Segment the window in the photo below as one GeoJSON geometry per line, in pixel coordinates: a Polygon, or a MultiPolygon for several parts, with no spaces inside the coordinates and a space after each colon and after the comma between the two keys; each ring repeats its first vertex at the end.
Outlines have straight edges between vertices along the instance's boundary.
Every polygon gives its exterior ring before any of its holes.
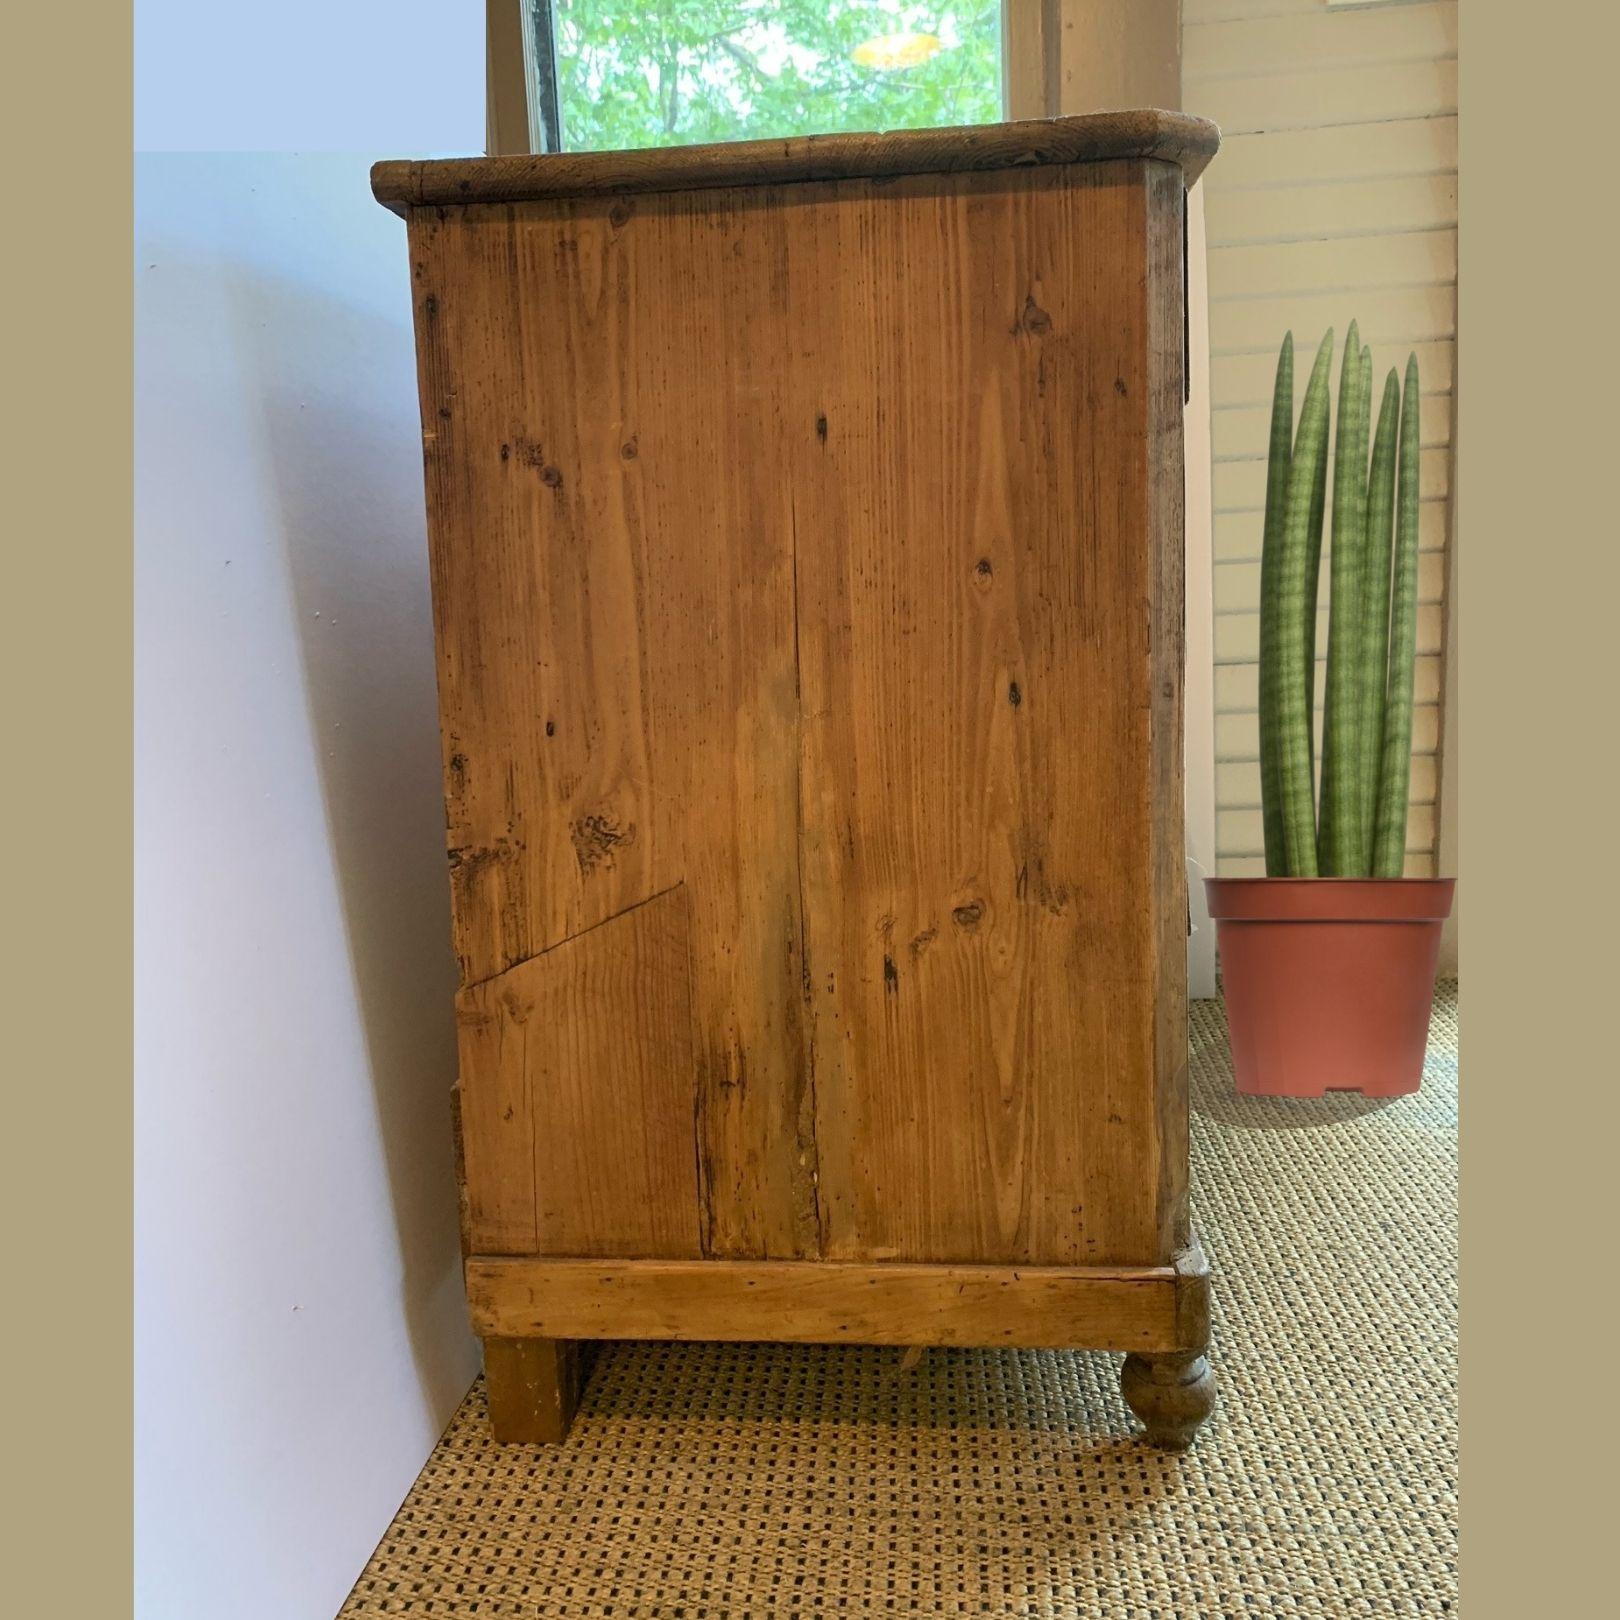
{"type": "Polygon", "coordinates": [[[1001,0],[970,0],[931,6],[896,0],[522,0],[529,8],[527,61],[540,150],[614,150],[807,134],[994,122],[1003,117],[1001,0]]]}

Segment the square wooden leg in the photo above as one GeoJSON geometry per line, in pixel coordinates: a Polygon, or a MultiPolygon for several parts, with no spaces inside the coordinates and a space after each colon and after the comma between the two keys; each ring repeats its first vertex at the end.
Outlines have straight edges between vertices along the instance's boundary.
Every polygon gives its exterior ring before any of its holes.
{"type": "Polygon", "coordinates": [[[492,1432],[498,1444],[557,1444],[566,1438],[583,1391],[586,1374],[586,1346],[582,1341],[535,1338],[490,1337],[483,1340],[487,1398],[492,1432]]]}

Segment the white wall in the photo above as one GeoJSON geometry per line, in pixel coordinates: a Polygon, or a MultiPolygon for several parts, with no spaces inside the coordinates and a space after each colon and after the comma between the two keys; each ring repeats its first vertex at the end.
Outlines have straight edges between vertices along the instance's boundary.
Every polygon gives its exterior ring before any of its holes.
{"type": "Polygon", "coordinates": [[[448,1108],[456,1062],[421,473],[403,225],[369,198],[366,158],[149,154],[137,160],[136,951],[137,1610],[149,1620],[330,1620],[477,1369],[459,1278],[448,1108]]]}
{"type": "Polygon", "coordinates": [[[142,0],[132,16],[135,94],[134,143],[137,151],[371,151],[382,157],[466,156],[482,151],[484,135],[485,6],[476,0],[276,0],[273,5],[245,7],[214,0],[142,0]]]}
{"type": "MultiPolygon", "coordinates": [[[[1259,562],[1269,404],[1278,348],[1285,329],[1294,330],[1296,394],[1300,396],[1323,329],[1336,329],[1336,363],[1352,316],[1374,352],[1374,388],[1415,349],[1422,369],[1422,545],[1408,874],[1432,874],[1438,837],[1440,714],[1456,309],[1456,4],[1451,0],[1330,10],[1322,0],[1183,0],[1183,107],[1221,123],[1224,145],[1201,181],[1207,215],[1214,465],[1214,561],[1217,850],[1223,875],[1263,872],[1257,709],[1259,562]]],[[[1325,612],[1316,693],[1320,705],[1326,649],[1325,612]]]]}
{"type": "Polygon", "coordinates": [[[1458,878],[1452,910],[1443,927],[1437,969],[1439,977],[1456,977],[1459,972],[1460,913],[1462,901],[1457,803],[1460,775],[1459,746],[1460,722],[1459,571],[1458,531],[1461,519],[1461,489],[1457,476],[1462,392],[1454,390],[1454,415],[1451,451],[1452,487],[1447,563],[1445,644],[1444,648],[1437,847],[1436,854],[1438,874],[1458,878]]]}

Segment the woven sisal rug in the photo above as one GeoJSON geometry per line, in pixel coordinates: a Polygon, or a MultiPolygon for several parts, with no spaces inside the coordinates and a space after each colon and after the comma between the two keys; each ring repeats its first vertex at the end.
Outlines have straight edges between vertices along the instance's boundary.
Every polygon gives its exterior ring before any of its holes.
{"type": "Polygon", "coordinates": [[[1219,1003],[1192,1006],[1193,1213],[1215,1271],[1214,1349],[1221,1404],[1189,1454],[1173,1460],[1140,1446],[1117,1390],[1118,1356],[1061,1352],[931,1351],[908,1373],[894,1349],[642,1344],[604,1346],[571,1438],[561,1449],[496,1448],[487,1438],[481,1382],[473,1388],[341,1611],[341,1620],[398,1615],[440,1620],[705,1620],[709,1617],[840,1616],[1054,1617],[1058,1620],[1254,1620],[1254,1616],[1401,1618],[1447,1614],[1455,1602],[1456,989],[1438,995],[1424,1087],[1417,1097],[1381,1102],[1346,1095],[1317,1102],[1239,1099],[1232,1090],[1219,1003]]]}

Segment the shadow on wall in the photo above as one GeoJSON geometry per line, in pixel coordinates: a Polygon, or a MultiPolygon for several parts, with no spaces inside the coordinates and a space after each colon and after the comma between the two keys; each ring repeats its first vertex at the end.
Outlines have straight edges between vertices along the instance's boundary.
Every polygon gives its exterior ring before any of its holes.
{"type": "Polygon", "coordinates": [[[399,444],[399,414],[369,417],[363,403],[396,376],[405,398],[415,399],[409,331],[297,285],[245,272],[230,279],[242,333],[267,339],[242,360],[256,375],[298,626],[307,700],[402,1260],[403,1310],[421,1387],[432,1411],[450,1411],[466,1388],[466,1356],[445,1340],[443,1291],[452,1286],[459,1309],[459,1235],[452,1155],[450,1095],[457,1064],[453,1011],[456,977],[452,953],[419,443],[399,444]],[[336,397],[309,384],[339,371],[355,378],[355,386],[336,397]]]}

